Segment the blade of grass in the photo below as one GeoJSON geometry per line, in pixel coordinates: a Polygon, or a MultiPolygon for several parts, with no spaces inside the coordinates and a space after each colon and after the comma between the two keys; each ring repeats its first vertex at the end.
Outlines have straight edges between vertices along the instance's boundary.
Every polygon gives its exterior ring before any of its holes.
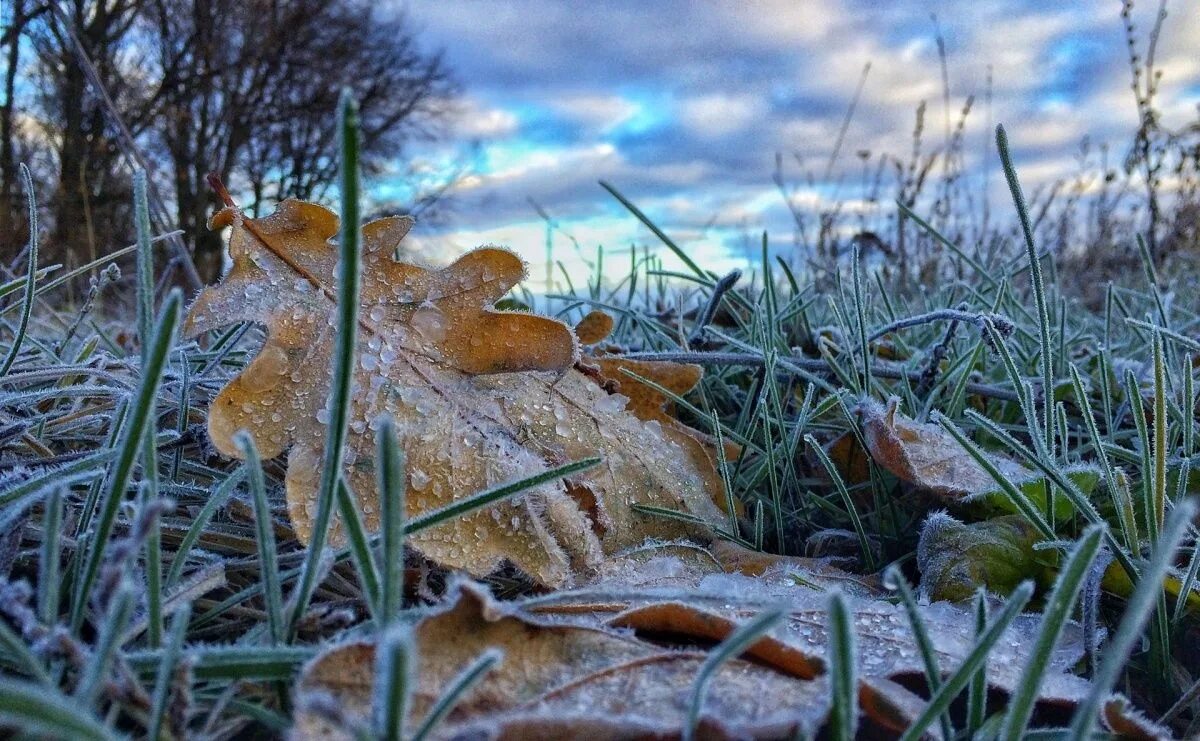
{"type": "Polygon", "coordinates": [[[433,527],[447,520],[476,510],[540,485],[590,469],[600,464],[603,459],[599,457],[591,457],[556,467],[529,477],[481,492],[412,518],[405,523],[404,534],[409,535],[433,527]]]}
{"type": "Polygon", "coordinates": [[[901,737],[901,741],[917,741],[938,716],[945,712],[952,702],[967,685],[980,667],[984,665],[991,649],[1028,602],[1034,591],[1032,582],[1023,582],[1013,592],[998,615],[965,658],[958,668],[932,696],[919,716],[901,737]]]}
{"type": "Polygon", "coordinates": [[[87,601],[86,596],[91,594],[120,505],[125,495],[134,464],[151,423],[150,415],[152,404],[161,383],[168,353],[173,343],[179,320],[181,297],[179,290],[174,288],[165,302],[155,327],[149,362],[143,371],[138,390],[130,407],[113,467],[107,478],[107,487],[101,502],[100,516],[92,532],[81,580],[75,592],[77,598],[73,606],[70,624],[73,632],[77,633],[83,622],[87,601]]]}
{"type": "Polygon", "coordinates": [[[57,624],[60,601],[61,532],[64,492],[60,486],[52,491],[44,505],[42,521],[43,532],[40,557],[38,561],[38,617],[46,625],[57,624]]]}
{"type": "Polygon", "coordinates": [[[863,555],[864,563],[869,571],[875,571],[875,560],[869,540],[864,529],[855,504],[840,474],[824,449],[811,434],[805,436],[805,441],[821,463],[827,474],[834,484],[842,500],[859,542],[863,555]]]}
{"type": "MultiPolygon", "coordinates": [[[[885,573],[885,586],[895,589],[905,610],[924,665],[926,680],[931,694],[937,692],[942,683],[941,671],[938,665],[935,651],[915,596],[899,568],[891,565],[885,573]]],[[[943,739],[954,739],[954,731],[949,712],[940,715],[940,722],[943,739]]]]}
{"type": "Polygon", "coordinates": [[[1157,546],[1142,569],[1133,592],[1127,601],[1121,621],[1106,651],[1098,671],[1093,678],[1090,692],[1077,707],[1071,724],[1069,738],[1082,741],[1091,735],[1101,704],[1110,693],[1121,672],[1130,653],[1141,638],[1143,629],[1162,592],[1162,583],[1172,563],[1176,550],[1196,512],[1196,503],[1191,499],[1178,503],[1167,518],[1157,546]]]}
{"type": "Polygon", "coordinates": [[[697,263],[682,249],[677,245],[650,219],[636,206],[606,181],[600,181],[600,185],[614,197],[633,215],[640,221],[669,249],[691,270],[699,277],[704,280],[710,285],[716,276],[701,269],[697,263]]]}
{"type": "MultiPolygon", "coordinates": [[[[317,650],[315,646],[281,646],[277,647],[213,646],[189,646],[185,652],[191,664],[191,669],[197,682],[206,681],[291,681],[303,664],[314,656],[317,650]]],[[[140,676],[153,676],[161,665],[163,649],[153,650],[129,652],[124,656],[131,669],[140,676]]]]}
{"type": "Polygon", "coordinates": [[[349,549],[363,592],[368,608],[377,623],[381,623],[380,602],[380,578],[375,559],[371,551],[370,541],[354,496],[351,492],[344,476],[339,478],[337,493],[337,503],[342,525],[346,533],[349,549]]]}
{"type": "Polygon", "coordinates": [[[55,688],[0,676],[0,719],[19,728],[48,737],[103,741],[117,738],[116,734],[106,728],[88,712],[82,712],[74,700],[63,695],[55,688]]]}
{"type": "Polygon", "coordinates": [[[740,655],[785,617],[786,613],[783,608],[772,608],[763,610],[737,628],[718,645],[709,652],[698,671],[690,691],[687,717],[682,736],[685,741],[691,741],[695,738],[702,712],[704,699],[709,682],[717,670],[724,664],[740,655]]]}
{"type": "Polygon", "coordinates": [[[288,638],[293,639],[313,593],[341,475],[345,440],[348,428],[356,349],[361,271],[361,247],[358,107],[349,89],[344,89],[339,104],[341,229],[339,237],[339,273],[332,375],[328,404],[329,417],[311,538],[298,582],[291,596],[292,609],[288,621],[288,638]]]}
{"type": "Polygon", "coordinates": [[[207,498],[204,505],[193,520],[175,552],[172,564],[164,584],[169,588],[177,582],[182,574],[189,553],[201,536],[212,517],[244,479],[247,469],[243,466],[228,475],[207,498]]]}
{"type": "Polygon", "coordinates": [[[32,176],[27,166],[22,162],[20,169],[27,194],[29,239],[27,255],[26,281],[20,316],[13,340],[3,361],[0,361],[0,376],[7,375],[15,363],[21,351],[28,327],[36,294],[38,253],[38,216],[32,176]]]}
{"type": "Polygon", "coordinates": [[[40,684],[50,687],[54,685],[55,681],[46,670],[41,661],[32,651],[27,643],[10,627],[6,621],[0,621],[0,648],[8,654],[6,658],[40,684]]]}
{"type": "MultiPolygon", "coordinates": [[[[987,661],[985,657],[978,668],[970,678],[968,688],[966,731],[972,739],[985,720],[987,699],[987,661]]],[[[987,626],[988,608],[985,591],[980,589],[976,591],[974,603],[975,631],[975,640],[979,640],[986,630],[987,626]]]]}
{"type": "Polygon", "coordinates": [[[191,615],[191,604],[186,604],[173,616],[168,641],[162,653],[156,677],[150,718],[147,728],[147,734],[150,741],[156,741],[163,737],[167,709],[172,683],[186,639],[188,625],[191,615]]]}
{"type": "Polygon", "coordinates": [[[1043,387],[1042,426],[1047,449],[1052,455],[1054,450],[1053,399],[1053,356],[1050,318],[1040,258],[1037,253],[1032,226],[1022,189],[1010,155],[1006,131],[1002,125],[996,127],[996,142],[1002,166],[1017,213],[1025,242],[1038,321],[1041,371],[1043,387]]]}
{"type": "Polygon", "coordinates": [[[252,436],[243,429],[235,434],[235,442],[241,453],[248,476],[255,517],[255,533],[259,559],[258,566],[263,587],[264,603],[268,626],[267,632],[272,646],[281,644],[285,638],[282,590],[279,579],[279,571],[273,518],[267,496],[260,457],[252,436]]]}
{"type": "Polygon", "coordinates": [[[403,741],[415,666],[414,645],[410,627],[402,625],[393,625],[385,631],[376,645],[374,693],[372,703],[375,737],[389,741],[403,741]]]}
{"type": "Polygon", "coordinates": [[[855,647],[853,623],[843,596],[835,591],[829,599],[829,639],[828,654],[831,700],[829,716],[829,737],[835,741],[850,741],[855,738],[858,724],[858,710],[857,695],[858,687],[857,656],[855,647]]]}
{"type": "Polygon", "coordinates": [[[386,624],[397,618],[403,605],[404,585],[404,532],[406,484],[402,452],[398,444],[393,421],[387,416],[380,420],[377,433],[377,488],[380,498],[381,534],[381,590],[379,618],[386,624]]]}
{"type": "Polygon", "coordinates": [[[461,699],[503,659],[503,651],[490,647],[464,670],[449,682],[447,688],[438,699],[412,737],[412,741],[424,741],[443,719],[451,712],[461,699]]]}
{"type": "Polygon", "coordinates": [[[133,589],[128,580],[123,578],[119,582],[114,594],[110,595],[111,601],[104,621],[100,628],[99,638],[92,654],[88,659],[81,678],[74,692],[74,699],[80,708],[88,708],[92,706],[101,690],[103,683],[107,680],[115,655],[119,650],[119,640],[132,614],[134,603],[133,589]]]}
{"type": "Polygon", "coordinates": [[[1039,693],[1042,680],[1054,650],[1069,620],[1091,565],[1099,550],[1102,538],[1102,526],[1090,526],[1072,550],[1061,570],[1056,583],[1046,603],[1037,637],[1021,675],[1022,679],[1009,701],[1007,714],[999,738],[1008,741],[1018,741],[1025,734],[1039,693]]]}

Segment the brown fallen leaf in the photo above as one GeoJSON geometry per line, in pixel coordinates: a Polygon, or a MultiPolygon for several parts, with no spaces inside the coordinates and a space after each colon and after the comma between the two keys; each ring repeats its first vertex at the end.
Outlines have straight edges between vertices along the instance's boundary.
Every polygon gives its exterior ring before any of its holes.
{"type": "MultiPolygon", "coordinates": [[[[991,475],[973,458],[939,425],[917,422],[898,412],[898,399],[892,398],[886,406],[868,398],[858,406],[864,438],[869,454],[877,464],[900,479],[939,496],[954,500],[997,490],[997,485],[991,475]]],[[[1027,481],[1035,476],[1031,470],[1003,456],[990,454],[990,460],[1006,478],[1015,482],[1027,481]]]]}
{"type": "MultiPolygon", "coordinates": [[[[684,396],[697,385],[703,376],[703,370],[699,365],[660,361],[650,362],[623,358],[613,355],[600,354],[586,357],[584,361],[597,369],[596,381],[614,396],[614,403],[624,403],[625,409],[643,421],[658,425],[662,432],[686,451],[694,467],[705,475],[710,499],[720,508],[728,510],[724,483],[719,473],[715,439],[679,421],[675,416],[674,402],[654,384],[678,396],[684,396]]],[[[604,339],[613,328],[614,322],[608,314],[598,310],[589,313],[575,328],[583,344],[594,344],[604,339]]],[[[735,443],[726,440],[724,451],[727,462],[736,460],[742,449],[735,443]]],[[[742,515],[742,508],[735,502],[735,512],[742,515]]]]}
{"type": "MultiPolygon", "coordinates": [[[[461,584],[451,591],[448,607],[417,622],[414,633],[417,658],[409,727],[420,722],[454,676],[487,649],[503,649],[503,661],[462,698],[435,735],[439,738],[593,738],[678,737],[686,721],[692,687],[707,650],[767,607],[785,607],[785,621],[752,643],[742,657],[728,661],[712,676],[702,708],[701,738],[781,738],[799,731],[808,737],[820,731],[828,715],[826,592],[802,589],[785,592],[759,578],[727,574],[674,590],[596,586],[513,603],[498,603],[477,584],[461,584]]],[[[847,598],[856,635],[859,708],[868,731],[891,735],[904,730],[923,710],[923,664],[902,607],[881,599],[847,598]]],[[[374,676],[374,646],[369,640],[328,649],[306,667],[295,689],[300,709],[294,735],[299,739],[348,737],[354,728],[369,728],[374,676]],[[331,698],[340,712],[340,725],[317,710],[320,698],[331,698]]],[[[1085,696],[1090,683],[1068,672],[1083,653],[1082,630],[1073,622],[1052,654],[1037,704],[1044,717],[1059,718],[1085,696]]],[[[944,603],[921,607],[942,673],[952,673],[971,649],[975,632],[972,612],[944,603]]],[[[1019,685],[1040,617],[1022,614],[995,647],[987,665],[989,687],[1009,694],[1019,685]]],[[[1114,697],[1104,709],[1109,728],[1135,727],[1136,714],[1114,697]]]]}
{"type": "MultiPolygon", "coordinates": [[[[549,318],[488,308],[524,276],[524,266],[513,253],[497,248],[479,248],[443,270],[430,270],[391,259],[412,222],[406,218],[386,218],[364,225],[359,347],[345,463],[347,477],[369,530],[379,527],[373,456],[375,420],[383,413],[394,417],[406,458],[409,510],[417,515],[499,483],[535,474],[552,466],[595,455],[604,457],[604,465],[564,482],[543,485],[518,498],[415,535],[409,542],[429,559],[482,576],[507,560],[545,585],[560,586],[593,569],[609,554],[651,537],[674,538],[695,535],[700,528],[637,513],[630,505],[648,504],[687,512],[707,522],[723,521],[710,493],[714,472],[697,459],[683,432],[626,412],[621,402],[573,367],[578,358],[576,339],[568,327],[549,318]]],[[[224,455],[240,455],[232,437],[239,429],[249,430],[264,458],[288,452],[286,483],[289,517],[302,543],[309,538],[324,444],[335,310],[337,217],[321,206],[288,199],[272,215],[252,220],[230,207],[214,216],[213,227],[231,226],[230,252],[234,265],[220,285],[203,290],[190,309],[186,330],[192,335],[244,320],[266,325],[267,339],[252,363],[223,388],[210,407],[208,426],[212,441],[224,455]]],[[[336,518],[329,535],[335,545],[344,539],[336,518]]]]}
{"type": "Polygon", "coordinates": [[[603,340],[613,331],[614,321],[610,315],[601,310],[592,310],[575,326],[575,333],[580,343],[584,345],[593,345],[603,340]]]}
{"type": "MultiPolygon", "coordinates": [[[[605,627],[565,623],[540,617],[495,601],[477,584],[461,584],[445,610],[421,621],[413,630],[417,656],[409,723],[419,723],[439,697],[451,678],[489,647],[504,650],[502,661],[474,688],[464,696],[435,736],[439,738],[481,738],[504,739],[553,738],[626,738],[678,733],[688,712],[690,688],[706,655],[704,651],[664,648],[605,627]]],[[[711,680],[704,719],[711,738],[788,737],[797,731],[811,737],[826,713],[828,690],[823,680],[803,681],[741,659],[723,665],[711,680]]],[[[369,728],[375,647],[369,642],[356,642],[327,650],[306,667],[296,687],[299,711],[293,733],[295,739],[350,738],[346,728],[338,728],[321,715],[305,709],[314,693],[329,694],[349,722],[369,728]]]]}

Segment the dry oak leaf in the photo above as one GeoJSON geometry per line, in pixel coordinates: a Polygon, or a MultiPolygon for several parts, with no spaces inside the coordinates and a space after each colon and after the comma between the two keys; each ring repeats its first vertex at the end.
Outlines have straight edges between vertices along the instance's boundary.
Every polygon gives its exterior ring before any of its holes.
{"type": "MultiPolygon", "coordinates": [[[[787,738],[798,732],[810,738],[825,725],[830,704],[827,671],[827,593],[741,575],[707,575],[684,587],[674,578],[672,587],[593,586],[509,603],[496,602],[481,586],[467,583],[451,589],[448,606],[419,620],[413,630],[417,658],[410,727],[420,722],[454,677],[487,649],[502,649],[504,659],[462,699],[437,733],[439,738],[678,738],[689,709],[690,692],[708,646],[725,638],[764,608],[784,606],[786,620],[750,646],[744,656],[725,663],[711,680],[702,706],[700,738],[787,738]]],[[[883,599],[847,597],[856,635],[861,725],[866,735],[896,735],[924,710],[924,674],[920,654],[902,608],[883,599]]],[[[330,648],[306,666],[296,688],[300,711],[294,733],[298,739],[349,737],[352,726],[368,727],[374,678],[374,644],[367,640],[330,648]],[[331,699],[341,711],[339,723],[319,712],[317,698],[331,699]]],[[[1067,672],[1083,654],[1081,628],[1072,622],[1053,654],[1039,693],[1035,724],[1061,722],[1088,690],[1089,682],[1067,672]]],[[[1021,680],[1040,617],[1022,614],[995,647],[986,668],[996,711],[1021,680]]],[[[941,603],[922,607],[940,669],[948,676],[970,652],[975,633],[971,611],[941,603]]],[[[1115,698],[1106,705],[1106,725],[1133,724],[1137,713],[1115,698]]],[[[664,570],[651,563],[635,569],[641,574],[664,570]]]]}
{"type": "MultiPolygon", "coordinates": [[[[526,739],[616,739],[677,737],[688,714],[691,686],[707,654],[701,650],[657,646],[630,633],[601,626],[562,623],[521,611],[517,606],[497,602],[480,586],[467,583],[453,589],[449,607],[420,621],[412,631],[417,654],[408,728],[420,723],[454,676],[490,647],[505,652],[499,664],[461,700],[435,734],[435,738],[526,739]]],[[[737,658],[720,667],[711,680],[700,730],[700,738],[811,738],[828,712],[828,685],[822,676],[806,680],[737,658]]],[[[369,727],[374,677],[374,644],[368,640],[337,646],[316,657],[303,671],[296,688],[298,714],[292,737],[299,740],[352,738],[351,727],[369,727]],[[316,698],[335,703],[344,722],[341,727],[312,709],[316,698]]]]}
{"type": "MultiPolygon", "coordinates": [[[[609,354],[588,355],[582,360],[595,371],[592,377],[613,396],[613,401],[640,419],[653,425],[685,451],[694,467],[706,477],[706,488],[713,503],[725,511],[730,507],[724,483],[717,466],[717,452],[714,438],[679,421],[675,416],[674,402],[658,388],[644,381],[649,381],[678,396],[684,396],[697,385],[703,376],[703,370],[699,365],[666,361],[642,361],[609,354]]],[[[576,334],[584,344],[593,345],[605,339],[613,329],[614,321],[607,313],[597,310],[589,313],[575,327],[576,334]]],[[[724,454],[727,461],[733,462],[742,450],[736,443],[725,441],[724,454]]],[[[733,505],[737,514],[743,514],[740,502],[733,505]]]]}
{"type": "MultiPolygon", "coordinates": [[[[630,506],[639,503],[686,511],[709,523],[722,519],[708,492],[711,473],[700,469],[658,425],[646,423],[614,404],[609,394],[572,367],[579,351],[571,329],[555,320],[526,313],[495,311],[489,307],[524,277],[524,265],[514,253],[494,247],[479,248],[442,270],[429,270],[391,258],[413,221],[395,216],[364,225],[359,342],[344,470],[369,531],[379,527],[373,454],[375,421],[384,413],[393,416],[405,455],[409,512],[418,515],[483,489],[589,456],[602,455],[605,464],[566,481],[539,486],[517,498],[414,535],[409,542],[430,560],[482,576],[507,560],[543,584],[560,587],[593,570],[607,555],[648,539],[696,536],[696,527],[639,514],[630,506]]],[[[212,402],[208,421],[209,435],[220,453],[239,456],[233,435],[248,429],[264,458],[288,452],[286,484],[289,517],[301,542],[309,541],[324,445],[335,316],[338,217],[321,206],[288,199],[272,215],[253,220],[228,207],[214,216],[212,227],[232,226],[229,248],[234,266],[219,285],[203,290],[190,309],[186,327],[189,336],[244,320],[264,325],[268,335],[258,355],[212,402]]],[[[335,545],[345,540],[336,516],[329,535],[335,545]]]]}

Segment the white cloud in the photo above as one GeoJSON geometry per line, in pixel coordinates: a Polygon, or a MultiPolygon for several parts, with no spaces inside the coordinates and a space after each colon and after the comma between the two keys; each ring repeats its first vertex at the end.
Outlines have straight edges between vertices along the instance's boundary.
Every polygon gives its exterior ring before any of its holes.
{"type": "MultiPolygon", "coordinates": [[[[991,143],[991,126],[1005,122],[1026,190],[1076,174],[1079,139],[1111,143],[1116,161],[1136,124],[1119,2],[1046,4],[1030,0],[757,0],[745,3],[607,0],[581,6],[549,0],[513,0],[509,3],[410,1],[405,6],[463,73],[474,110],[472,126],[493,166],[467,180],[458,191],[471,199],[459,224],[467,241],[508,236],[540,246],[542,228],[525,199],[530,196],[561,221],[579,226],[578,238],[616,245],[644,233],[595,183],[609,179],[670,231],[695,236],[704,249],[733,254],[731,234],[740,229],[782,228],[772,239],[786,243],[791,227],[770,179],[775,151],[786,152],[788,172],[801,186],[797,201],[808,210],[824,207],[830,198],[860,198],[861,171],[857,150],[908,159],[916,107],[926,101],[924,152],[942,145],[944,133],[943,85],[931,11],[946,40],[952,126],[969,94],[977,96],[966,126],[968,168],[979,168],[986,148],[991,150],[993,197],[998,209],[1008,208],[991,143]],[[872,66],[833,174],[841,186],[804,182],[805,170],[821,175],[866,62],[872,66]],[[572,125],[526,128],[528,107],[546,110],[572,125]],[[992,102],[984,102],[990,70],[992,102]],[[801,168],[789,156],[794,152],[805,158],[801,168]]],[[[1195,122],[1200,87],[1200,5],[1175,3],[1159,43],[1160,101],[1168,127],[1195,122]]],[[[1139,3],[1138,34],[1148,31],[1157,3],[1139,3]]],[[[889,196],[890,170],[881,195],[889,196]]]]}
{"type": "Polygon", "coordinates": [[[761,118],[765,111],[764,101],[756,95],[709,94],[683,100],[679,106],[679,118],[682,124],[702,139],[717,139],[743,130],[761,118]]]}

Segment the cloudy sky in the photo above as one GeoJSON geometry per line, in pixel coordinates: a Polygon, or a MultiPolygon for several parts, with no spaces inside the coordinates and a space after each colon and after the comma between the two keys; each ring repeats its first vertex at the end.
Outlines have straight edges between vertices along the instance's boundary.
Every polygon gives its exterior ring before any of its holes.
{"type": "MultiPolygon", "coordinates": [[[[433,169],[461,159],[465,142],[475,142],[471,173],[454,190],[454,208],[448,224],[423,236],[424,244],[446,255],[486,242],[510,245],[530,261],[535,288],[543,275],[545,224],[530,202],[537,202],[581,245],[582,255],[561,235],[555,239],[555,256],[577,274],[601,243],[609,255],[654,242],[653,237],[597,184],[604,179],[623,191],[705,266],[717,271],[744,264],[752,236],[766,229],[780,245],[792,242],[791,221],[772,179],[776,153],[782,151],[797,183],[806,169],[819,176],[798,195],[810,205],[832,197],[857,198],[861,176],[860,151],[907,155],[917,104],[928,101],[927,134],[930,147],[943,142],[944,109],[934,16],[946,43],[953,118],[971,93],[978,99],[966,126],[968,169],[981,178],[991,122],[1006,124],[1021,174],[1028,187],[1076,172],[1080,140],[1086,135],[1123,151],[1136,124],[1119,0],[971,0],[684,0],[563,2],[559,0],[472,1],[399,0],[429,48],[442,48],[463,86],[459,115],[450,132],[451,144],[419,147],[408,154],[433,169]],[[820,179],[866,63],[872,65],[830,183],[820,179]],[[984,100],[990,68],[993,82],[990,114],[984,100]]],[[[1160,91],[1168,125],[1195,120],[1200,90],[1200,2],[1173,0],[1157,56],[1163,75],[1160,91]]],[[[1152,22],[1158,0],[1141,0],[1134,17],[1143,35],[1152,22]]],[[[993,166],[993,201],[1004,194],[993,166]]]]}

